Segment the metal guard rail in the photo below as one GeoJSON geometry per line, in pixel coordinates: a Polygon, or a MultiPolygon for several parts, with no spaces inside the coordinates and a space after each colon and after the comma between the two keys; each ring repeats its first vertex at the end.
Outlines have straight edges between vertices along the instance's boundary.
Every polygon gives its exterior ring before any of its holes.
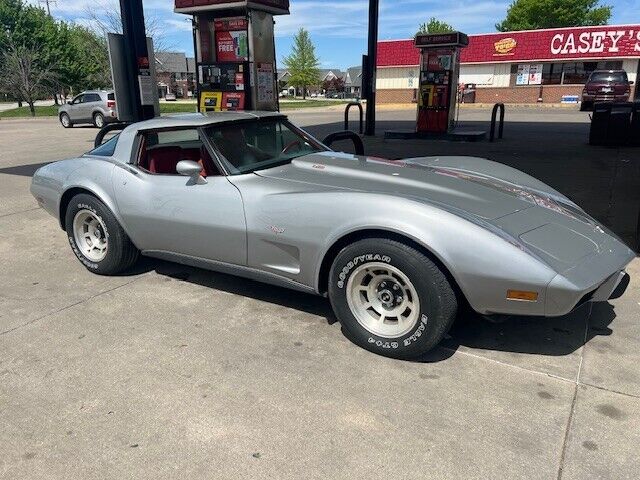
{"type": "Polygon", "coordinates": [[[94,148],[98,148],[103,142],[105,136],[112,131],[120,130],[124,130],[127,126],[131,125],[128,123],[119,122],[113,123],[108,124],[99,131],[95,139],[94,144],[94,148]]]}
{"type": "Polygon", "coordinates": [[[496,123],[498,110],[500,110],[500,121],[498,133],[498,138],[501,139],[503,138],[504,126],[505,111],[505,107],[504,103],[497,103],[493,108],[491,120],[490,141],[491,142],[495,141],[495,137],[496,123]]]}
{"type": "Polygon", "coordinates": [[[364,156],[364,145],[362,140],[360,136],[354,132],[346,130],[348,131],[335,132],[329,135],[324,139],[322,143],[327,146],[329,146],[336,141],[345,140],[352,140],[355,148],[355,154],[360,156],[364,156]]]}
{"type": "Polygon", "coordinates": [[[356,106],[359,110],[359,133],[362,135],[364,131],[364,111],[361,102],[351,102],[346,105],[345,111],[344,122],[344,130],[349,132],[349,114],[351,107],[356,106]]]}

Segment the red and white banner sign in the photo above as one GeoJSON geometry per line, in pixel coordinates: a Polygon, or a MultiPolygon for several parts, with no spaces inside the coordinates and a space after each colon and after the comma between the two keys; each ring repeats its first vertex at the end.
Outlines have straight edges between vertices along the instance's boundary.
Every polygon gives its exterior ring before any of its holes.
{"type": "MultiPolygon", "coordinates": [[[[469,46],[461,50],[461,63],[529,62],[562,61],[636,57],[640,57],[640,25],[582,27],[473,35],[469,35],[469,46]]],[[[415,66],[419,64],[420,52],[414,45],[414,40],[399,40],[397,41],[381,41],[378,45],[378,67],[415,66]]]]}
{"type": "Polygon", "coordinates": [[[630,57],[640,57],[640,25],[629,26],[608,26],[569,28],[479,35],[470,36],[470,45],[462,50],[461,59],[463,63],[484,63],[545,60],[573,60],[630,57]]]}

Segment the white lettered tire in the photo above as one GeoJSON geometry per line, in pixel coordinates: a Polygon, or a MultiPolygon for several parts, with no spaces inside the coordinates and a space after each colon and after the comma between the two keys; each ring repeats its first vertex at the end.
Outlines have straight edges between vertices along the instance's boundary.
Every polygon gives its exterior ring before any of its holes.
{"type": "Polygon", "coordinates": [[[422,356],[437,346],[452,326],[457,312],[457,301],[455,293],[446,276],[434,262],[421,252],[398,241],[382,238],[369,238],[354,243],[344,248],[335,259],[329,275],[329,297],[335,313],[349,339],[361,347],[378,354],[395,358],[414,359],[422,356]]]}
{"type": "Polygon", "coordinates": [[[88,270],[99,275],[113,275],[121,273],[131,267],[137,260],[139,252],[122,228],[113,214],[105,204],[94,196],[87,194],[78,194],[71,199],[65,214],[65,227],[70,245],[75,255],[88,270]]]}

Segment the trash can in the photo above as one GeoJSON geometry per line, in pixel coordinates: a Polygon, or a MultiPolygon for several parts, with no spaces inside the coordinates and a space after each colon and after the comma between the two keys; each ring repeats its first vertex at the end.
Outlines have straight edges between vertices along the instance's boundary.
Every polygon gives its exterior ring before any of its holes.
{"type": "Polygon", "coordinates": [[[628,145],[631,141],[631,124],[633,107],[633,103],[629,102],[620,102],[612,105],[608,129],[607,139],[610,146],[621,146],[628,145]]]}
{"type": "Polygon", "coordinates": [[[596,103],[591,118],[591,124],[589,138],[590,145],[598,146],[607,145],[608,141],[607,139],[608,135],[609,121],[611,116],[612,104],[610,103],[596,103]]]}
{"type": "Polygon", "coordinates": [[[462,101],[464,103],[476,103],[476,95],[477,85],[475,84],[465,84],[463,92],[463,96],[462,101]]]}

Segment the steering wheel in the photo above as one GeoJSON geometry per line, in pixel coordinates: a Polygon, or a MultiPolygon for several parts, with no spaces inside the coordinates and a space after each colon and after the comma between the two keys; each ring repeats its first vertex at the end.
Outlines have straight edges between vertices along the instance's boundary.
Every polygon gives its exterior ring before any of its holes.
{"type": "Polygon", "coordinates": [[[297,147],[299,151],[300,150],[302,149],[302,145],[300,141],[301,140],[294,140],[283,148],[281,154],[285,154],[295,147],[297,147]]]}

